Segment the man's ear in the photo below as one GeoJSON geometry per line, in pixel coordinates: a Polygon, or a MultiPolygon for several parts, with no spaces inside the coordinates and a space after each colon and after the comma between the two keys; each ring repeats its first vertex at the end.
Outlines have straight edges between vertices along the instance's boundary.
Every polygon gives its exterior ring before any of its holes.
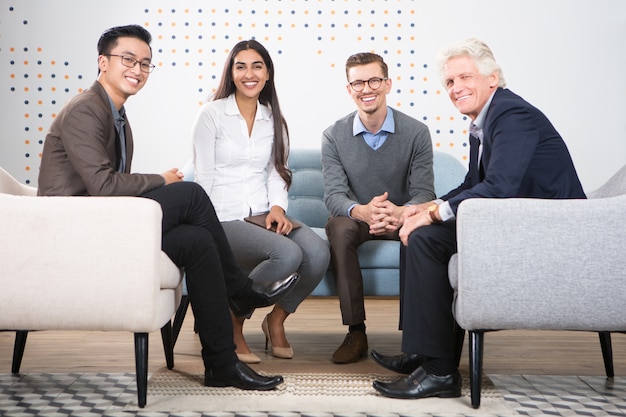
{"type": "Polygon", "coordinates": [[[106,71],[109,61],[107,57],[103,55],[99,55],[98,58],[98,68],[100,72],[106,71]]]}
{"type": "Polygon", "coordinates": [[[490,75],[490,88],[497,88],[499,84],[499,73],[496,71],[490,75]]]}

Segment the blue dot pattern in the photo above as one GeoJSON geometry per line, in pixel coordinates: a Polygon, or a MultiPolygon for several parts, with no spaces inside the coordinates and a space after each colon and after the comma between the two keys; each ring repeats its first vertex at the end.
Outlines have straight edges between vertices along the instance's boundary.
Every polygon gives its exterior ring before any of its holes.
{"type": "MultiPolygon", "coordinates": [[[[160,80],[173,89],[179,79],[186,103],[168,103],[173,106],[187,106],[189,112],[195,112],[217,87],[229,49],[240,40],[255,38],[267,47],[275,63],[277,88],[291,131],[315,132],[301,142],[303,134],[292,138],[292,145],[319,143],[322,132],[330,123],[355,109],[345,90],[345,59],[354,52],[371,51],[380,54],[388,64],[392,90],[386,99],[389,105],[414,117],[430,127],[434,149],[450,153],[465,162],[467,155],[467,119],[452,106],[440,82],[434,61],[437,45],[433,47],[433,40],[424,38],[418,31],[421,17],[418,2],[403,0],[388,2],[360,1],[356,2],[330,1],[241,0],[218,3],[191,1],[181,5],[174,1],[149,1],[140,6],[135,2],[123,2],[124,23],[133,21],[146,27],[152,34],[153,61],[160,80]]],[[[36,185],[40,155],[47,130],[64,103],[92,83],[94,73],[85,73],[85,60],[92,64],[95,73],[95,45],[98,35],[90,41],[94,48],[64,57],[65,48],[41,47],[44,37],[50,36],[50,26],[40,31],[30,23],[39,15],[35,7],[21,9],[21,3],[15,0],[2,8],[3,20],[11,23],[0,27],[0,56],[2,68],[0,83],[16,114],[10,124],[19,126],[10,137],[13,161],[22,165],[23,175],[19,180],[36,185]],[[9,28],[16,28],[26,36],[4,37],[9,28]]],[[[99,24],[95,15],[90,25],[109,27],[111,22],[99,24]]]]}

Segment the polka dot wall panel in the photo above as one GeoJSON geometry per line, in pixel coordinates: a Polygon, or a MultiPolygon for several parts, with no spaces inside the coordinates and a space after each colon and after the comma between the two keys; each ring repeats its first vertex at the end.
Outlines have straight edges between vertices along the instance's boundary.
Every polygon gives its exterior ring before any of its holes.
{"type": "MultiPolygon", "coordinates": [[[[373,51],[383,56],[388,65],[393,88],[387,99],[390,105],[429,125],[435,146],[463,159],[466,153],[466,122],[445,99],[434,65],[432,49],[420,46],[425,42],[418,29],[420,18],[416,3],[411,1],[199,1],[195,2],[151,1],[109,2],[110,7],[100,13],[97,5],[91,18],[88,43],[83,39],[77,43],[88,47],[80,52],[63,41],[57,30],[73,32],[71,27],[56,26],[46,23],[44,12],[29,2],[3,1],[0,44],[3,95],[10,108],[4,140],[11,142],[13,172],[21,181],[35,185],[45,133],[67,99],[90,86],[95,78],[96,42],[101,31],[116,24],[139,23],[153,34],[153,63],[157,66],[148,84],[163,86],[162,95],[175,88],[176,104],[161,96],[152,88],[148,94],[156,97],[160,107],[172,106],[171,115],[183,108],[189,131],[198,108],[217,87],[227,54],[234,44],[243,39],[255,38],[267,47],[275,61],[277,89],[292,135],[292,146],[311,147],[319,146],[322,131],[336,119],[353,110],[353,104],[346,91],[345,60],[352,52],[373,51]],[[115,19],[106,15],[121,14],[123,18],[115,19]],[[49,38],[59,36],[57,44],[49,38]],[[9,29],[13,36],[6,36],[9,29]]],[[[67,15],[74,9],[77,15],[89,16],[89,8],[80,2],[60,1],[68,6],[66,10],[50,9],[61,22],[70,20],[67,15]]],[[[158,122],[133,107],[128,114],[135,130],[144,131],[138,121],[149,118],[152,125],[158,122]]],[[[178,139],[182,143],[190,156],[190,138],[178,139]]],[[[78,29],[72,36],[83,37],[78,29]]]]}
{"type": "MultiPolygon", "coordinates": [[[[441,84],[435,62],[437,50],[469,35],[481,37],[492,46],[514,91],[521,93],[548,113],[573,149],[576,163],[579,154],[587,158],[580,126],[586,118],[611,118],[623,114],[624,104],[609,93],[594,101],[606,103],[607,112],[592,107],[585,111],[572,104],[581,99],[591,103],[593,89],[581,85],[591,63],[563,53],[562,44],[583,45],[586,40],[597,47],[584,49],[598,60],[614,58],[615,36],[626,32],[616,17],[626,7],[610,0],[605,5],[615,13],[605,13],[591,1],[577,1],[578,11],[562,20],[563,0],[545,4],[539,0],[511,1],[505,11],[498,0],[461,1],[409,0],[112,0],[105,2],[74,0],[0,0],[0,88],[2,93],[0,165],[23,182],[36,185],[41,151],[47,130],[67,100],[90,86],[97,76],[97,39],[106,28],[137,22],[152,33],[153,64],[157,65],[143,91],[128,100],[126,106],[135,137],[134,172],[162,172],[174,166],[182,167],[191,157],[191,128],[199,108],[217,87],[228,51],[240,40],[254,38],[266,46],[274,60],[279,98],[290,129],[292,147],[320,147],[322,131],[340,117],[356,109],[346,89],[345,59],[354,52],[371,51],[382,55],[388,65],[393,89],[386,98],[389,105],[429,125],[434,149],[449,153],[466,164],[468,150],[467,129],[469,121],[454,108],[441,84]],[[574,89],[560,82],[562,75],[542,68],[541,63],[554,62],[556,49],[561,51],[559,59],[580,88],[574,89]],[[581,33],[583,22],[603,20],[592,33],[581,33]],[[555,17],[559,17],[559,31],[553,32],[555,17]],[[536,14],[536,4],[542,4],[542,14],[536,14]]],[[[611,138],[625,127],[621,125],[598,124],[602,137],[611,138]]],[[[611,76],[615,71],[607,62],[598,62],[625,93],[623,77],[611,76]]],[[[617,145],[616,152],[622,152],[625,146],[617,145]]],[[[609,149],[608,156],[617,158],[609,149]]]]}

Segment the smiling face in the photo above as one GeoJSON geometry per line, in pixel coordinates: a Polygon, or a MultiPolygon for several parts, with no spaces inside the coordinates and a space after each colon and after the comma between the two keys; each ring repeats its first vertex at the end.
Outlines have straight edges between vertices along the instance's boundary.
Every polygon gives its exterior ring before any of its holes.
{"type": "Polygon", "coordinates": [[[499,77],[497,72],[487,76],[480,74],[478,68],[473,59],[467,56],[458,56],[448,60],[444,66],[444,82],[450,98],[452,102],[462,114],[466,115],[474,121],[493,93],[498,85],[499,77]]]}
{"type": "Polygon", "coordinates": [[[364,88],[361,92],[354,91],[348,83],[347,88],[347,90],[353,99],[360,113],[373,114],[382,111],[386,112],[386,95],[391,91],[391,80],[389,79],[382,81],[382,84],[375,90],[368,85],[367,80],[377,77],[383,79],[385,76],[379,62],[373,62],[368,64],[351,67],[348,71],[348,82],[353,82],[358,80],[365,81],[364,88]]]}
{"type": "Polygon", "coordinates": [[[252,49],[247,49],[239,52],[234,58],[232,68],[232,76],[236,89],[236,94],[238,98],[245,98],[257,100],[266,83],[269,79],[269,71],[261,55],[256,51],[252,49]]]}
{"type": "MultiPolygon", "coordinates": [[[[122,107],[127,98],[137,93],[145,84],[149,76],[149,73],[141,71],[139,63],[136,63],[134,67],[127,67],[123,65],[121,56],[113,56],[99,55],[98,62],[100,72],[98,80],[103,86],[111,98],[118,109],[122,107]]],[[[140,39],[132,37],[119,37],[115,46],[109,53],[111,55],[118,55],[129,56],[140,62],[150,62],[152,55],[149,45],[140,39]]]]}

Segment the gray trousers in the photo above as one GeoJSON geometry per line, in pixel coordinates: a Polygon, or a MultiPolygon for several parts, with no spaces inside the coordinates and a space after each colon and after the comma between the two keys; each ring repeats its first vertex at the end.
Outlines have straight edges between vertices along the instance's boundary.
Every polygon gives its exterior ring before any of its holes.
{"type": "Polygon", "coordinates": [[[247,273],[252,280],[274,281],[285,277],[295,272],[300,274],[299,281],[291,292],[276,303],[288,313],[295,312],[299,304],[312,292],[322,279],[328,267],[330,256],[328,244],[306,225],[294,230],[287,236],[277,234],[241,220],[222,222],[222,225],[239,267],[247,273]]]}

